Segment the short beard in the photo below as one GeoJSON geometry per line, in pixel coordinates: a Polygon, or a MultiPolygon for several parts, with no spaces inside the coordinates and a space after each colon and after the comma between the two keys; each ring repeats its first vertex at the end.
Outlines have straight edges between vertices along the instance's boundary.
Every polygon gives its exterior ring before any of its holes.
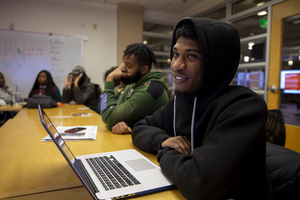
{"type": "Polygon", "coordinates": [[[137,83],[141,78],[141,74],[140,70],[138,71],[132,76],[127,77],[123,77],[122,76],[121,81],[126,85],[134,83],[137,83]]]}

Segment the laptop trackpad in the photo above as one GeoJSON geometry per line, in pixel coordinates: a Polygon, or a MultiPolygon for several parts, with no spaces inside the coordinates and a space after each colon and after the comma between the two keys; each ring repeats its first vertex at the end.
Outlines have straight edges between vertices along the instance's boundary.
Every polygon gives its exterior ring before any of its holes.
{"type": "Polygon", "coordinates": [[[127,164],[135,171],[137,172],[140,171],[152,169],[154,169],[156,168],[144,159],[136,159],[134,160],[125,161],[126,163],[127,164]]]}

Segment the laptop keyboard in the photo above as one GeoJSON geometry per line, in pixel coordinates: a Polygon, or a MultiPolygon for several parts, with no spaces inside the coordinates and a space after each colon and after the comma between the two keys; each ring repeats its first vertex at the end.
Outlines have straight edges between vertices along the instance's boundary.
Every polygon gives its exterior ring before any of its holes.
{"type": "Polygon", "coordinates": [[[108,156],[99,157],[91,158],[87,158],[86,160],[105,189],[106,190],[112,190],[118,188],[127,187],[136,185],[141,184],[120,162],[112,156],[108,156]]]}

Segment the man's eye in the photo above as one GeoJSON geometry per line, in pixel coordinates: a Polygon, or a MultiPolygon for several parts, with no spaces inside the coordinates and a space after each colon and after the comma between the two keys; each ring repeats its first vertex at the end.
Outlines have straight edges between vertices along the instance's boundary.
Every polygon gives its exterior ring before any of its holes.
{"type": "Polygon", "coordinates": [[[174,58],[180,57],[179,56],[179,54],[174,52],[172,54],[174,58]]]}
{"type": "Polygon", "coordinates": [[[188,57],[191,58],[197,58],[198,56],[193,54],[189,54],[188,57]]]}

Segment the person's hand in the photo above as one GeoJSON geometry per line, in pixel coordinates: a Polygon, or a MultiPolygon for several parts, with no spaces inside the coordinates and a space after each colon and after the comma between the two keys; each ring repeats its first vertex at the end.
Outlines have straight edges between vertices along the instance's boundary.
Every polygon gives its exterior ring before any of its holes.
{"type": "Polygon", "coordinates": [[[72,74],[70,74],[66,77],[65,84],[65,89],[68,89],[69,86],[73,84],[73,81],[71,80],[72,74]]]}
{"type": "Polygon", "coordinates": [[[189,140],[186,136],[178,136],[174,137],[171,137],[163,141],[161,145],[163,149],[164,148],[172,148],[179,151],[180,153],[185,154],[191,154],[191,144],[189,140]]]}
{"type": "Polygon", "coordinates": [[[77,87],[78,87],[79,83],[80,80],[83,74],[81,73],[75,78],[74,82],[74,86],[77,87]]]}
{"type": "Polygon", "coordinates": [[[112,81],[120,79],[123,77],[126,77],[131,76],[129,72],[128,74],[126,67],[124,63],[123,62],[120,66],[113,71],[106,77],[106,81],[112,81]]]}
{"type": "Polygon", "coordinates": [[[128,127],[126,123],[122,121],[122,122],[117,123],[114,127],[113,125],[112,132],[115,134],[120,134],[131,133],[131,128],[129,126],[128,127]]]}

